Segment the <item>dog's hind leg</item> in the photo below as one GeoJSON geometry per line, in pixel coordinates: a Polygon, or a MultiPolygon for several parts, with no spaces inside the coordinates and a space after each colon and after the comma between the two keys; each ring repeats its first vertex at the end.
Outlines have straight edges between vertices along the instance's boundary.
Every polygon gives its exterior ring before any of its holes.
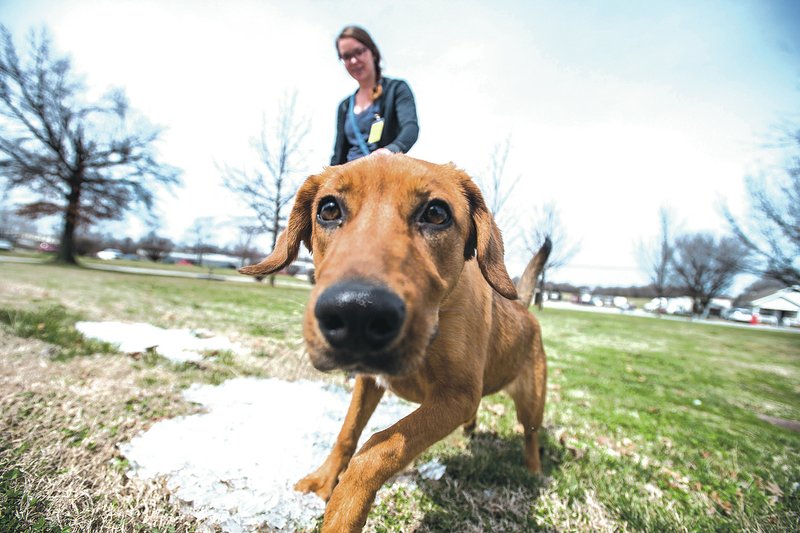
{"type": "Polygon", "coordinates": [[[385,389],[377,384],[375,378],[360,375],[356,379],[350,405],[342,427],[332,450],[326,460],[319,468],[296,483],[294,489],[303,492],[314,492],[323,500],[328,501],[341,473],[346,469],[355,451],[361,434],[383,395],[385,389]]]}
{"type": "Polygon", "coordinates": [[[477,424],[477,411],[469,421],[462,426],[463,430],[463,434],[467,437],[472,437],[475,431],[477,424]]]}
{"type": "Polygon", "coordinates": [[[534,473],[542,473],[538,437],[538,431],[542,428],[545,399],[546,370],[543,356],[535,358],[530,364],[525,366],[520,374],[506,389],[514,401],[518,421],[524,428],[525,451],[525,459],[527,468],[534,473]]]}

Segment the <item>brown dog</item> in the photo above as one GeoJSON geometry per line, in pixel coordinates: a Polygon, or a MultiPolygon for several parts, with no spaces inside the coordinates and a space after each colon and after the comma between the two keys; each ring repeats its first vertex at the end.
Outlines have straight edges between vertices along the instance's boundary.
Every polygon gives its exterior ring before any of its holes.
{"type": "MultiPolygon", "coordinates": [[[[524,289],[529,301],[521,303],[505,268],[501,236],[478,188],[465,173],[450,165],[436,165],[401,155],[374,155],[345,165],[326,168],[321,174],[309,177],[298,191],[286,230],[282,233],[272,254],[259,264],[241,269],[242,274],[265,275],[287,266],[297,255],[301,241],[313,253],[317,282],[312,290],[304,318],[304,338],[313,366],[324,371],[339,369],[358,373],[349,410],[332,452],[321,466],[296,484],[296,490],[314,492],[327,501],[323,532],[359,531],[363,526],[377,491],[389,478],[410,463],[417,455],[461,425],[472,430],[481,397],[505,389],[514,400],[518,419],[524,428],[526,465],[533,472],[541,472],[537,435],[542,423],[546,383],[546,366],[539,324],[527,309],[533,289],[530,284],[524,289]],[[373,437],[355,454],[359,437],[386,388],[406,399],[421,404],[416,411],[373,437]]],[[[549,253],[549,241],[531,262],[522,279],[535,280],[549,253]]]]}

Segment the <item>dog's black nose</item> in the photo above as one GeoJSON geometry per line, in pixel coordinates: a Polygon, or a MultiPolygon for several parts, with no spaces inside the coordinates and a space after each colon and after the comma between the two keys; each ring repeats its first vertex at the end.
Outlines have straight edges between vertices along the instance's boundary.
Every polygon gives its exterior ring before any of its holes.
{"type": "Polygon", "coordinates": [[[315,308],[315,314],[321,331],[328,343],[334,348],[358,353],[381,351],[389,346],[399,333],[405,320],[405,304],[395,293],[380,285],[360,280],[351,280],[333,285],[325,290],[318,299],[315,308]]]}

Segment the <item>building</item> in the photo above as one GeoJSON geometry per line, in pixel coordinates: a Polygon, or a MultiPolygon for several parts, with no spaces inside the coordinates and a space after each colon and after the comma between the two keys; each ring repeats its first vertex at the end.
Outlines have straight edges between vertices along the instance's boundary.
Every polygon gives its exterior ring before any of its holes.
{"type": "Polygon", "coordinates": [[[796,326],[800,326],[800,286],[794,286],[782,289],[770,294],[752,301],[751,304],[755,311],[762,316],[775,316],[779,324],[796,326]]]}

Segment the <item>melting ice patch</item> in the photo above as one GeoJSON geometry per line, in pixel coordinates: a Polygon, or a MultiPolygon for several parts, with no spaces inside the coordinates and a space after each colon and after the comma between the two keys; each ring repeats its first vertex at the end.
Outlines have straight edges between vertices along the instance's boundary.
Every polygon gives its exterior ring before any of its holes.
{"type": "MultiPolygon", "coordinates": [[[[310,381],[288,382],[276,379],[237,378],[216,386],[194,384],[183,393],[187,400],[204,405],[208,412],[158,422],[151,429],[119,447],[132,466],[129,475],[147,478],[166,475],[168,488],[187,510],[208,527],[217,526],[228,532],[253,531],[265,524],[274,530],[287,531],[310,526],[324,511],[324,502],[315,495],[302,494],[293,490],[294,483],[320,465],[328,454],[340,428],[349,403],[350,393],[341,388],[310,381]]],[[[392,396],[386,396],[378,406],[362,436],[362,443],[373,433],[386,428],[411,412],[415,407],[392,396]]]]}
{"type": "Polygon", "coordinates": [[[172,329],[165,329],[144,323],[102,322],[77,322],[75,328],[85,336],[118,345],[122,353],[143,353],[149,350],[153,350],[160,355],[175,362],[198,361],[202,359],[202,351],[231,351],[235,353],[245,353],[244,348],[222,336],[215,336],[206,330],[172,329]]]}

